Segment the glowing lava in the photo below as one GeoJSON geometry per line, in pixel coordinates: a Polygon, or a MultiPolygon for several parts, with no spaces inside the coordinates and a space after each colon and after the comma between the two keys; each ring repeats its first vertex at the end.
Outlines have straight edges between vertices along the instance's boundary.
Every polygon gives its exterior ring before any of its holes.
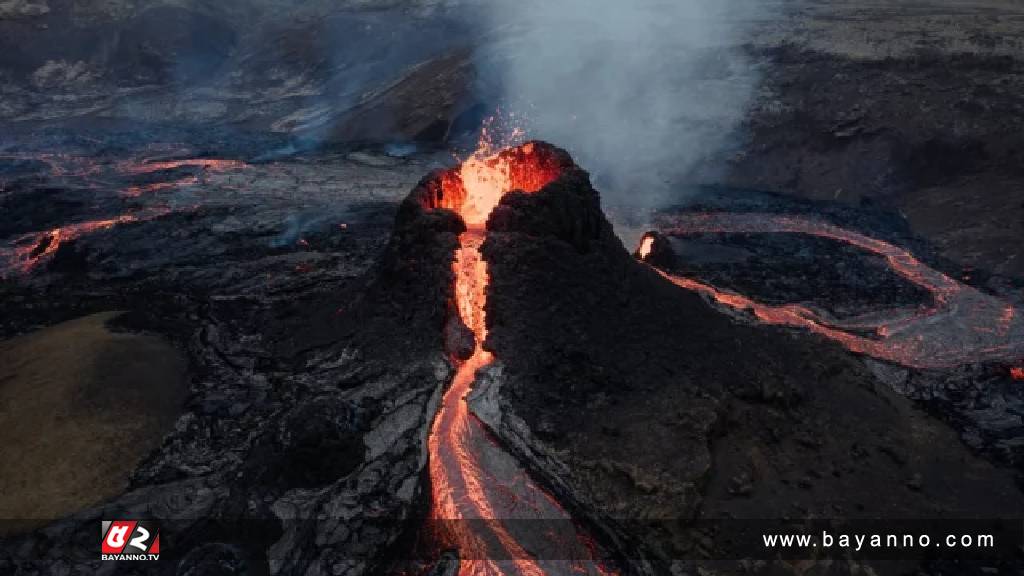
{"type": "Polygon", "coordinates": [[[109,229],[121,224],[152,219],[168,212],[166,208],[124,214],[113,218],[95,220],[65,225],[44,231],[25,234],[15,239],[8,248],[0,248],[0,272],[4,276],[11,276],[15,274],[27,274],[39,264],[51,258],[62,244],[89,234],[109,229]]]}
{"type": "Polygon", "coordinates": [[[495,357],[483,347],[487,334],[485,307],[489,279],[486,262],[480,251],[486,236],[485,222],[504,194],[517,189],[531,194],[557,178],[561,170],[558,158],[548,156],[549,149],[530,143],[494,153],[485,147],[457,169],[443,175],[436,197],[430,203],[432,208],[448,208],[460,214],[469,230],[460,235],[460,244],[453,267],[456,317],[448,321],[461,322],[475,335],[473,354],[466,360],[452,359],[458,368],[434,421],[428,443],[434,519],[444,520],[446,545],[458,547],[461,560],[460,576],[494,576],[504,574],[535,576],[546,574],[605,574],[605,569],[593,561],[547,560],[539,558],[592,558],[591,541],[575,527],[567,513],[525,474],[516,461],[490,438],[482,423],[471,415],[466,399],[479,372],[491,366],[495,357]],[[508,520],[542,520],[557,520],[558,532],[525,530],[529,523],[508,520]]]}
{"type": "Polygon", "coordinates": [[[646,259],[650,254],[652,250],[654,242],[654,237],[647,234],[642,240],[639,248],[638,253],[641,259],[646,259]]]}
{"type": "Polygon", "coordinates": [[[188,186],[198,185],[201,181],[195,176],[189,176],[178,180],[167,182],[158,182],[146,185],[138,186],[131,186],[124,189],[121,193],[122,196],[128,198],[137,198],[145,194],[147,194],[176,189],[188,186]]]}
{"type": "MultiPolygon", "coordinates": [[[[188,158],[160,161],[140,159],[116,161],[66,154],[20,154],[16,155],[0,155],[0,160],[39,161],[49,168],[49,177],[58,181],[74,181],[76,186],[102,191],[119,188],[124,185],[124,178],[183,168],[193,168],[192,173],[167,181],[159,181],[122,188],[118,191],[121,197],[137,198],[146,194],[172,190],[204,183],[206,174],[236,171],[250,166],[243,161],[212,158],[188,158]]],[[[151,204],[142,208],[131,207],[131,211],[115,217],[91,220],[23,234],[13,238],[0,247],[0,277],[10,277],[31,272],[41,263],[51,258],[63,243],[125,223],[149,220],[167,213],[171,210],[162,202],[158,205],[151,204]]],[[[0,192],[4,183],[0,180],[0,192]]]]}
{"type": "Polygon", "coordinates": [[[128,162],[120,164],[120,171],[127,174],[147,174],[159,171],[177,169],[187,167],[195,167],[214,172],[223,172],[242,169],[248,167],[246,163],[238,160],[203,158],[192,158],[186,159],[159,161],[128,162]]]}
{"type": "MultiPolygon", "coordinates": [[[[103,159],[69,154],[47,153],[33,154],[21,153],[0,155],[0,160],[31,161],[40,162],[48,167],[48,177],[59,180],[77,180],[79,185],[96,189],[108,188],[118,179],[152,174],[158,172],[186,168],[194,168],[203,173],[224,173],[248,168],[249,164],[238,160],[211,158],[186,158],[171,160],[127,160],[112,162],[103,159]]],[[[198,184],[200,180],[199,175],[190,175],[174,181],[160,182],[137,186],[131,186],[123,190],[121,195],[127,197],[137,197],[143,194],[198,184]]],[[[0,191],[4,183],[0,180],[0,191]]]]}
{"type": "MultiPolygon", "coordinates": [[[[220,173],[240,170],[250,166],[244,162],[235,160],[204,158],[187,159],[160,161],[124,162],[118,165],[120,172],[127,175],[143,175],[163,171],[189,167],[201,169],[203,173],[220,173]]],[[[123,190],[121,196],[133,198],[146,194],[201,184],[201,179],[199,175],[189,175],[176,180],[129,187],[123,190]]]]}
{"type": "Polygon", "coordinates": [[[1011,378],[1015,380],[1024,381],[1024,367],[1013,367],[1010,371],[1011,378]]]}
{"type": "Polygon", "coordinates": [[[1012,305],[951,278],[929,267],[902,248],[822,221],[792,215],[746,213],[692,213],[662,219],[659,227],[662,233],[675,236],[709,233],[793,233],[822,237],[852,245],[882,257],[895,273],[929,292],[934,303],[926,310],[909,310],[837,320],[827,314],[799,304],[771,305],[758,302],[741,295],[724,291],[696,280],[659,272],[676,285],[702,294],[731,309],[750,312],[759,320],[766,323],[803,328],[840,343],[849,350],[902,365],[923,368],[947,368],[970,362],[1018,358],[1024,347],[1024,324],[1012,305]],[[874,331],[877,337],[867,337],[856,334],[867,329],[874,331]]]}

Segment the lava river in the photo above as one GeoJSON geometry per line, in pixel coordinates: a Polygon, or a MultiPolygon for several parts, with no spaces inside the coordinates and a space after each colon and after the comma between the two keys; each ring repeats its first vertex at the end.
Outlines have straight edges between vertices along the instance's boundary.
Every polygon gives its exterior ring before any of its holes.
{"type": "Polygon", "coordinates": [[[476,343],[469,359],[455,359],[457,371],[434,420],[428,442],[433,512],[444,545],[457,548],[462,559],[459,572],[461,576],[512,574],[535,576],[545,574],[607,574],[609,570],[594,560],[594,545],[553,497],[535,484],[510,454],[503,450],[469,409],[466,398],[477,379],[499,371],[492,353],[483,348],[487,333],[485,318],[488,270],[480,249],[486,237],[485,220],[503,195],[512,190],[535,192],[558,176],[558,168],[547,163],[531,143],[496,154],[478,153],[445,177],[438,206],[458,211],[469,230],[462,234],[454,265],[456,318],[472,331],[476,343]]]}
{"type": "MultiPolygon", "coordinates": [[[[134,200],[130,205],[108,199],[106,203],[110,208],[121,207],[127,210],[118,215],[65,224],[49,229],[23,233],[0,243],[0,279],[27,275],[52,258],[62,244],[124,224],[142,222],[161,217],[174,211],[165,199],[147,200],[141,206],[137,205],[143,196],[158,192],[167,192],[203,184],[207,175],[237,171],[247,168],[248,164],[238,160],[207,158],[183,158],[168,160],[145,159],[115,160],[65,154],[0,154],[0,161],[37,162],[47,167],[47,171],[36,175],[49,187],[96,190],[97,196],[96,205],[103,205],[103,191],[115,191],[119,198],[134,200]],[[134,178],[151,178],[155,180],[144,184],[131,183],[134,178]],[[176,173],[182,170],[190,172],[183,175],[176,173]]],[[[5,182],[0,178],[0,193],[4,192],[5,182]]]]}
{"type": "MultiPolygon", "coordinates": [[[[680,287],[703,294],[728,309],[751,312],[760,322],[803,328],[835,341],[852,351],[906,366],[921,368],[948,368],[971,362],[992,361],[1014,362],[1024,356],[1024,322],[1018,309],[1003,300],[960,282],[930,267],[905,250],[889,243],[815,219],[791,215],[751,213],[691,213],[660,218],[658,228],[664,235],[675,236],[714,233],[766,234],[777,233],[802,234],[825,238],[851,245],[883,258],[892,271],[931,294],[931,305],[923,309],[889,310],[853,318],[835,319],[825,311],[798,304],[768,305],[739,294],[721,290],[697,280],[660,272],[669,280],[680,287]]],[[[651,252],[654,236],[645,236],[638,251],[643,260],[651,252]]]]}

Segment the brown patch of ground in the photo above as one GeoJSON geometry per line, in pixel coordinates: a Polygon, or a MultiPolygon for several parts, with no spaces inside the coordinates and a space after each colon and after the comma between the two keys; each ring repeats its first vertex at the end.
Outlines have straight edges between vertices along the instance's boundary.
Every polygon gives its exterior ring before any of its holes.
{"type": "Polygon", "coordinates": [[[186,397],[186,359],[168,343],[155,335],[114,333],[105,324],[119,313],[105,312],[70,321],[0,343],[0,438],[0,470],[0,518],[23,520],[28,524],[41,524],[66,515],[122,492],[133,469],[144,455],[158,445],[164,433],[171,427],[186,397]]]}

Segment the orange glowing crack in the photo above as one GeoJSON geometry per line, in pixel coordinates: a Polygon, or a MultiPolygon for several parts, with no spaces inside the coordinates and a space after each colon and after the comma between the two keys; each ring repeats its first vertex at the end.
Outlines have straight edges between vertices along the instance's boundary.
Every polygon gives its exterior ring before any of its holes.
{"type": "Polygon", "coordinates": [[[923,311],[917,311],[889,321],[866,320],[834,321],[800,304],[770,305],[693,280],[658,271],[677,286],[700,293],[729,308],[751,312],[760,322],[803,328],[837,342],[851,351],[903,365],[922,368],[946,368],[973,361],[1010,359],[1019,356],[1024,347],[1024,326],[1012,305],[951,278],[931,268],[903,249],[886,242],[818,220],[789,215],[746,213],[694,213],[662,218],[662,233],[675,236],[709,233],[794,233],[827,238],[855,246],[883,257],[894,272],[930,293],[934,305],[923,311]],[[865,338],[850,331],[871,327],[879,338],[865,338]]]}

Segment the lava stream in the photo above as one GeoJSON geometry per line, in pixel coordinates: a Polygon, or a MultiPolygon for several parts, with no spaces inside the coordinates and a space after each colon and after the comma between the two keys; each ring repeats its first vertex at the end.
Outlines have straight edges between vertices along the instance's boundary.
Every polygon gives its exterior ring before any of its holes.
{"type": "Polygon", "coordinates": [[[242,161],[225,159],[205,158],[190,158],[185,159],[158,161],[126,162],[120,164],[120,171],[127,174],[147,174],[160,171],[189,167],[199,168],[213,172],[224,172],[248,168],[248,164],[242,161]]]}
{"type": "MultiPolygon", "coordinates": [[[[471,419],[465,397],[469,393],[477,371],[491,364],[494,357],[481,346],[485,333],[484,308],[487,277],[486,264],[479,251],[484,235],[481,230],[465,232],[460,238],[460,247],[456,255],[456,301],[461,320],[472,329],[477,340],[471,357],[460,363],[433,424],[429,444],[431,456],[430,471],[433,482],[433,500],[437,517],[448,520],[465,519],[495,519],[496,513],[487,494],[488,486],[481,464],[472,449],[485,434],[477,421],[471,419]]],[[[469,529],[455,529],[453,535],[463,560],[460,574],[502,574],[498,564],[492,560],[483,536],[469,529]]],[[[512,558],[519,573],[532,576],[544,573],[502,524],[495,522],[489,525],[503,550],[512,558]]]]}
{"type": "Polygon", "coordinates": [[[471,414],[466,399],[479,372],[493,366],[494,356],[482,347],[487,335],[485,311],[488,280],[487,264],[480,251],[486,236],[484,222],[504,194],[515,189],[533,193],[557,177],[560,171],[535,150],[532,143],[496,154],[479,153],[442,178],[442,189],[430,207],[453,209],[461,215],[469,230],[460,235],[454,266],[456,318],[472,331],[476,343],[469,359],[455,361],[457,370],[432,426],[428,443],[434,519],[449,529],[442,535],[444,545],[457,547],[461,558],[460,576],[572,574],[608,574],[607,570],[592,558],[592,541],[576,527],[569,515],[552,497],[532,482],[514,458],[493,441],[482,423],[471,414]]]}
{"type": "Polygon", "coordinates": [[[95,220],[66,225],[43,231],[24,234],[16,238],[6,247],[0,247],[0,277],[12,276],[31,272],[36,266],[52,257],[62,244],[93,233],[109,229],[122,224],[149,220],[168,213],[169,209],[165,207],[149,209],[134,213],[126,213],[113,218],[95,220]]]}
{"type": "MultiPolygon", "coordinates": [[[[171,160],[131,160],[113,161],[68,154],[18,154],[14,155],[0,155],[0,160],[37,161],[49,167],[49,177],[61,183],[72,182],[79,186],[100,191],[115,189],[125,184],[125,178],[151,175],[147,179],[157,178],[158,181],[128,186],[119,190],[119,197],[136,199],[151,193],[171,191],[205,183],[207,174],[235,171],[249,167],[247,163],[237,160],[210,158],[187,158],[171,160]],[[192,167],[192,173],[169,180],[159,180],[161,172],[192,167]]],[[[5,241],[0,247],[0,279],[28,274],[53,256],[62,244],[122,224],[149,220],[168,213],[172,210],[161,200],[159,204],[150,204],[115,217],[98,219],[64,225],[50,229],[21,234],[5,241]]],[[[0,180],[0,193],[5,189],[0,180]]]]}
{"type": "MultiPolygon", "coordinates": [[[[908,310],[897,318],[884,321],[868,317],[837,321],[800,304],[772,305],[761,303],[742,295],[724,291],[696,280],[658,271],[677,286],[706,295],[718,303],[735,310],[750,311],[761,322],[803,328],[840,343],[849,350],[906,366],[922,368],[947,368],[970,362],[995,360],[1012,362],[1024,354],[1024,322],[1011,304],[957,281],[925,264],[903,249],[886,242],[818,220],[790,215],[751,213],[691,213],[660,219],[661,232],[672,237],[708,233],[794,233],[821,237],[852,245],[882,257],[894,272],[930,293],[934,304],[925,311],[908,310]],[[863,337],[853,332],[869,327],[877,334],[876,338],[863,337]]],[[[646,236],[638,253],[645,259],[651,251],[653,237],[646,236]]]]}

